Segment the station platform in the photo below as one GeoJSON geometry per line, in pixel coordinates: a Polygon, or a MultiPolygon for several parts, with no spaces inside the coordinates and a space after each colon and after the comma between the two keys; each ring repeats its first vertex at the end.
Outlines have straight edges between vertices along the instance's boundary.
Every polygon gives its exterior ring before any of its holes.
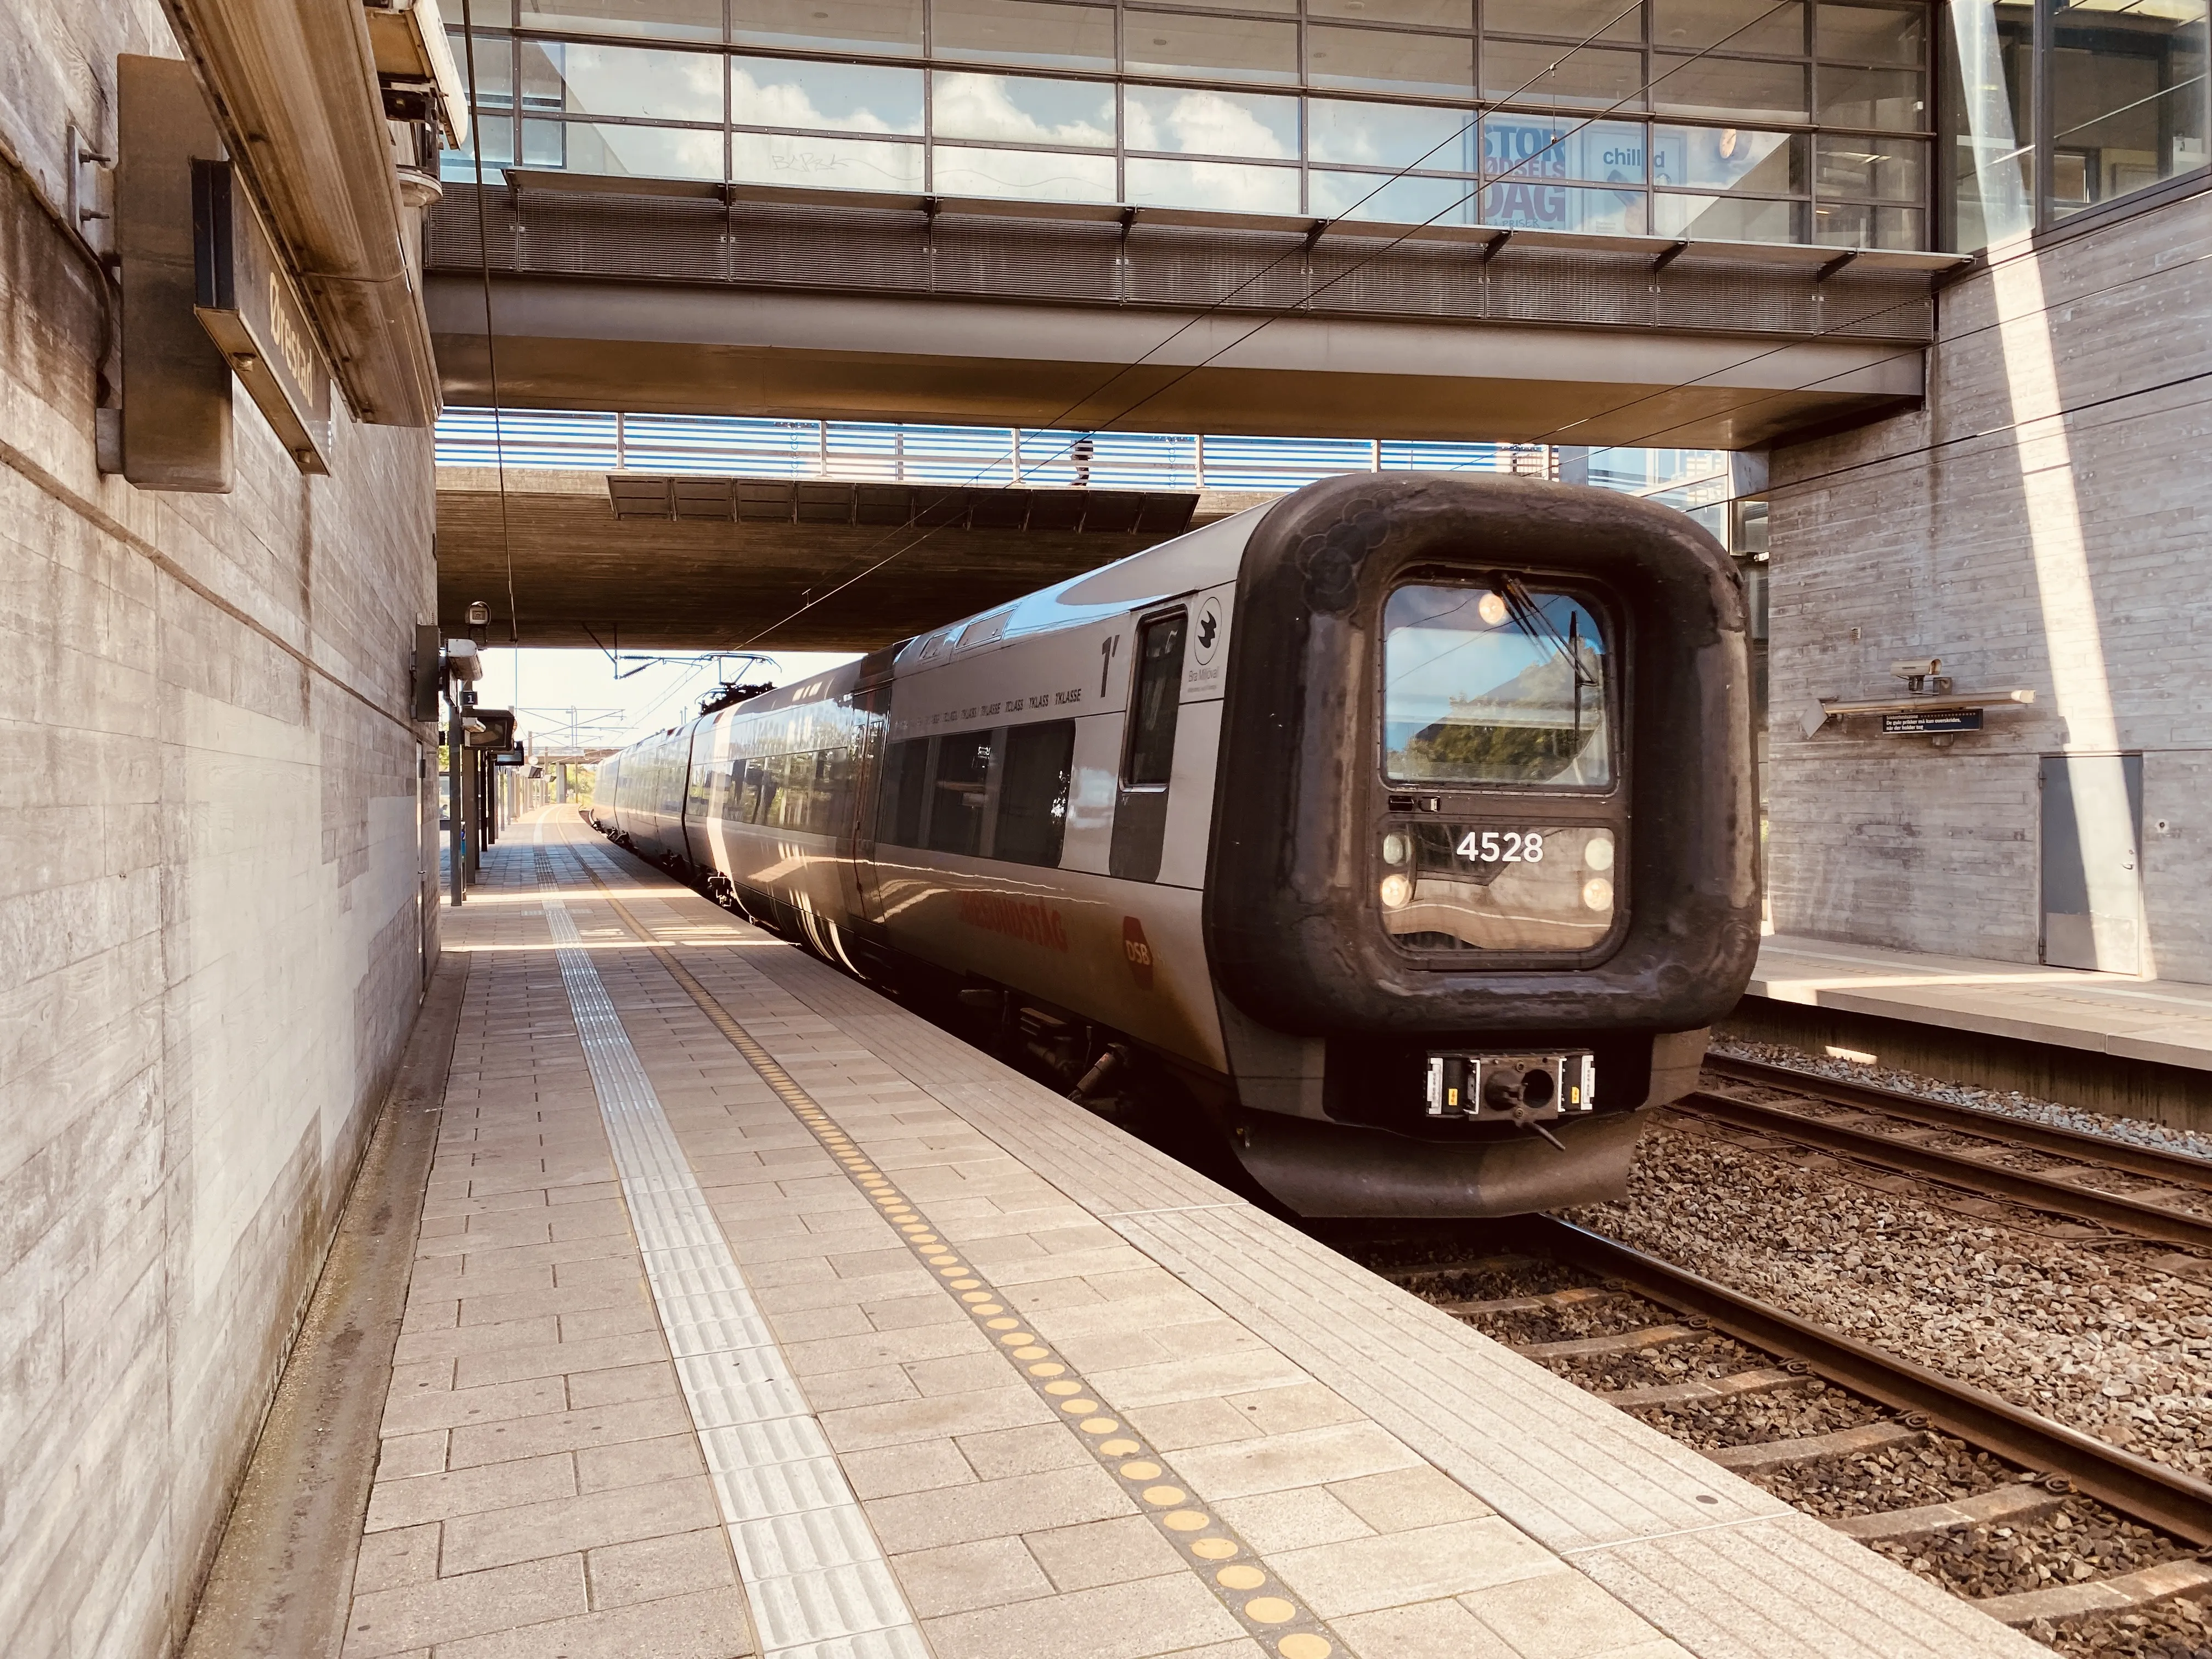
{"type": "Polygon", "coordinates": [[[469,969],[342,1638],[348,1659],[791,1656],[820,1659],[2024,1659],[2047,1650],[1380,1279],[1039,1085],[606,845],[566,807],[510,829],[445,938],[469,969]]]}
{"type": "Polygon", "coordinates": [[[1764,940],[1748,994],[1771,1000],[2202,1071],[2212,1071],[2212,987],[2142,979],[2131,975],[1905,952],[1776,934],[1764,940]]]}

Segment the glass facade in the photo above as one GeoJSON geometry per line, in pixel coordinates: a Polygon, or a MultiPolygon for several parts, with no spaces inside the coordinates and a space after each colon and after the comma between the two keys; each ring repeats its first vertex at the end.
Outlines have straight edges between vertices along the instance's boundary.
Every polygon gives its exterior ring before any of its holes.
{"type": "Polygon", "coordinates": [[[2207,0],[2040,0],[2036,3],[1951,0],[1943,58],[1942,99],[1950,245],[1965,252],[2057,222],[2205,169],[2207,163],[2207,0]]]}
{"type": "MultiPolygon", "coordinates": [[[[476,125],[486,163],[626,175],[1686,238],[1915,248],[1929,245],[1931,0],[1228,0],[1204,6],[1001,0],[483,0],[473,6],[476,125]]],[[[447,177],[471,177],[470,154],[447,155],[447,177]]]]}

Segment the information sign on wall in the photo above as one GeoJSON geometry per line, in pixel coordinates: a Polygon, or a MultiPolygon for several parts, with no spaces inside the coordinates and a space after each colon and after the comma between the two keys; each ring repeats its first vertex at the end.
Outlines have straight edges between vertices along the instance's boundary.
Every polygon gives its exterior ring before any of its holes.
{"type": "Polygon", "coordinates": [[[1881,716],[1881,729],[1885,734],[1929,735],[1983,731],[1984,712],[1979,708],[1951,708],[1887,714],[1881,716]]]}
{"type": "Polygon", "coordinates": [[[194,240],[198,317],[302,472],[327,475],[331,444],[331,380],[304,306],[287,274],[277,250],[228,161],[194,161],[194,240]]]}

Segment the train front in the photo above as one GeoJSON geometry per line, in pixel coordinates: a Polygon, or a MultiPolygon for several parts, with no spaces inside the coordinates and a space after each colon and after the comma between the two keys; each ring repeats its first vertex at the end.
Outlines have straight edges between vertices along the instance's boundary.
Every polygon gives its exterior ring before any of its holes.
{"type": "Polygon", "coordinates": [[[1206,898],[1206,931],[1237,1091],[1230,1140],[1252,1176],[1297,1212],[1316,1216],[1475,1216],[1519,1213],[1620,1195],[1644,1109],[1692,1087],[1711,1025],[1745,990],[1759,936],[1747,656],[1741,584],[1719,544],[1683,515],[1613,493],[1498,477],[1416,473],[1348,478],[1287,498],[1253,532],[1239,578],[1206,898]]]}

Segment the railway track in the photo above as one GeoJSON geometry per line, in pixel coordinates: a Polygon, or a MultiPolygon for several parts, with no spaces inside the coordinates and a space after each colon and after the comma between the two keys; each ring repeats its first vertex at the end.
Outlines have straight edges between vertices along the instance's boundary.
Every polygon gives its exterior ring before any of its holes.
{"type": "Polygon", "coordinates": [[[1852,1084],[1748,1061],[1712,1056],[1706,1069],[1746,1089],[1699,1089],[1667,1109],[1765,1138],[1789,1141],[1989,1198],[2212,1255],[2212,1162],[1862,1085],[1852,1084]]]}
{"type": "MultiPolygon", "coordinates": [[[[1972,1492],[1948,1488],[1928,1501],[1840,1514],[1802,1503],[1839,1529],[1959,1589],[1951,1563],[1976,1550],[2005,1551],[2036,1533],[2086,1540],[2044,1583],[1968,1599],[2015,1626],[2130,1614],[2212,1592],[2212,1565],[2198,1556],[2212,1545],[2212,1484],[2118,1448],[1838,1330],[1745,1294],[1589,1230],[1548,1217],[1530,1217],[1484,1236],[1507,1243],[1510,1255],[1389,1265],[1393,1243],[1337,1244],[1394,1280],[1554,1370],[1642,1359],[1723,1339],[1735,1354],[1735,1370],[1650,1386],[1593,1389],[1622,1407],[1694,1423],[1701,1412],[1731,1413],[1750,1398],[1782,1399],[1820,1382],[1849,1397],[1849,1409],[1812,1413],[1814,1433],[1742,1439],[1705,1452],[1788,1498],[1793,1477],[1873,1457],[1905,1464],[1947,1436],[1978,1453],[1972,1492]],[[2142,1530],[2118,1550],[2121,1570],[2081,1572],[2077,1563],[2113,1558],[2112,1526],[2096,1520],[2099,1507],[2142,1530]],[[1598,1334],[1527,1341],[1531,1330],[1552,1320],[1598,1334]],[[1489,1286],[1520,1294],[1468,1295],[1489,1286]]],[[[1955,1480],[1960,1458],[1951,1452],[1947,1474],[1955,1480]]]]}

